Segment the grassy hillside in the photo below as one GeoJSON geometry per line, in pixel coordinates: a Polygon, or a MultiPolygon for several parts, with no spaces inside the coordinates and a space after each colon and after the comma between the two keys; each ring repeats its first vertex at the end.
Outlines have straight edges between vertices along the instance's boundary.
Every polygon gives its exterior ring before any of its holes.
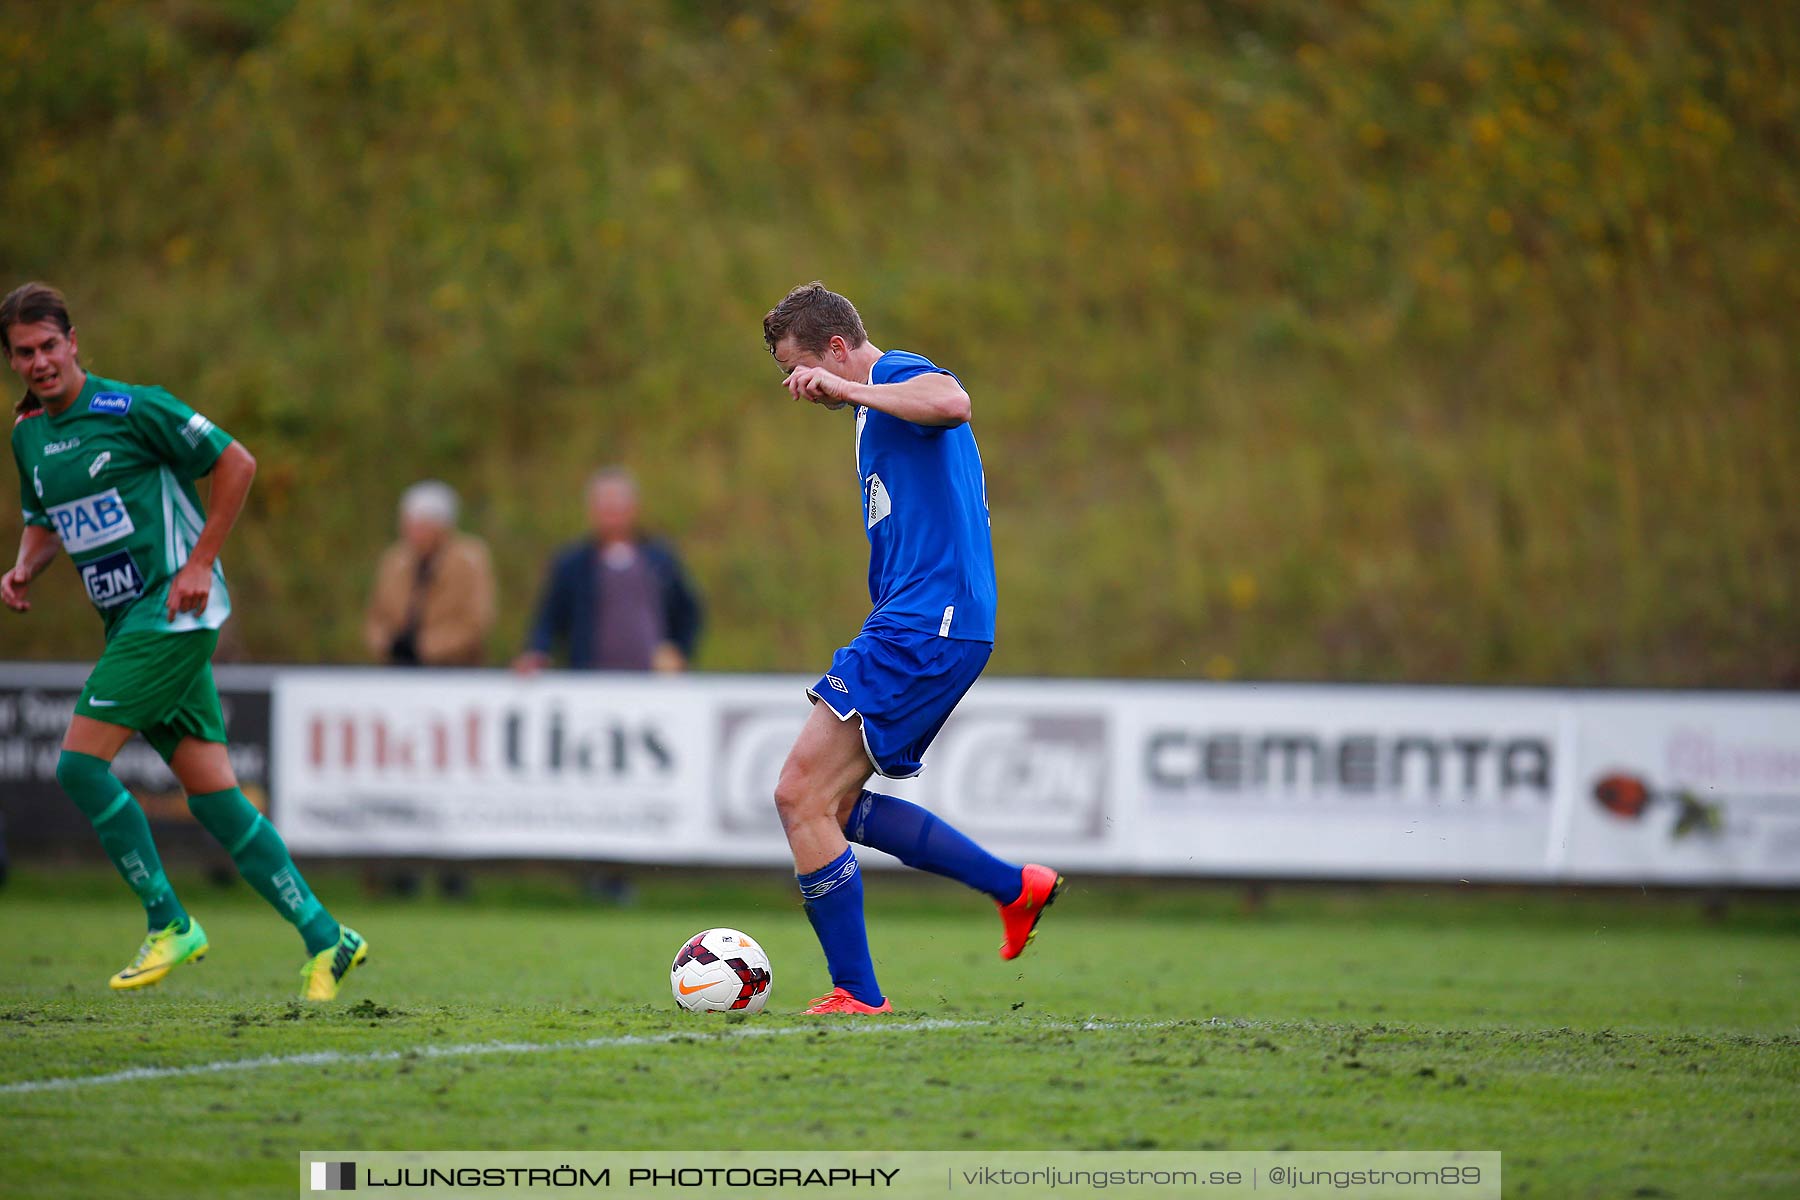
{"type": "MultiPolygon", "coordinates": [[[[547,550],[579,529],[579,483],[594,464],[624,460],[642,473],[655,522],[684,546],[712,604],[706,666],[815,668],[866,609],[848,420],[788,403],[760,344],[760,313],[791,284],[818,276],[858,300],[877,345],[913,347],[955,367],[973,393],[990,486],[1003,604],[996,668],[1005,672],[1656,684],[1789,684],[1800,669],[1800,18],[1779,4],[1356,3],[678,4],[165,1],[25,7],[0,31],[0,83],[10,120],[0,187],[0,278],[50,277],[69,292],[93,370],[171,387],[245,440],[264,464],[248,516],[228,549],[244,654],[277,661],[357,658],[359,609],[400,488],[426,474],[454,481],[506,574],[496,659],[516,646],[547,550]]],[[[0,620],[0,658],[88,656],[99,632],[65,563],[28,621],[0,620]]]]}

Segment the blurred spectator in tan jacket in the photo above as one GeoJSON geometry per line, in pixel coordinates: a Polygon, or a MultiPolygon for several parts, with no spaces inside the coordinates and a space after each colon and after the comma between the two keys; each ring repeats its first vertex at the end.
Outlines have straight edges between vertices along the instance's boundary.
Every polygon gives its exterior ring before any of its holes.
{"type": "Polygon", "coordinates": [[[495,582],[487,546],[480,538],[456,531],[459,503],[456,492],[443,482],[430,480],[414,484],[403,493],[399,505],[400,540],[388,548],[381,557],[364,624],[365,643],[371,655],[388,664],[407,666],[468,666],[481,664],[485,639],[495,620],[495,582]]]}

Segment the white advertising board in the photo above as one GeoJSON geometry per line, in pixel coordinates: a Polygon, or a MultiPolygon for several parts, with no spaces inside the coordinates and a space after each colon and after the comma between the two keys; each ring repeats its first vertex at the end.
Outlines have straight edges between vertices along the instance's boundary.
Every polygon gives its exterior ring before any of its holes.
{"type": "MultiPolygon", "coordinates": [[[[1252,877],[1800,884],[1800,697],[1409,688],[1168,684],[990,679],[977,684],[934,742],[921,777],[870,785],[926,805],[999,853],[1075,870],[1252,877]]],[[[583,675],[327,670],[281,671],[274,682],[273,742],[276,821],[297,852],[326,855],[582,859],[784,865],[788,860],[771,799],[780,764],[808,713],[802,677],[583,675]]]]}
{"type": "Polygon", "coordinates": [[[1570,733],[1564,708],[1530,697],[1451,691],[1203,686],[1128,688],[1116,702],[1133,771],[1120,789],[1130,798],[1131,870],[1265,876],[1535,879],[1547,875],[1547,849],[1559,801],[1570,733]]]}
{"type": "Polygon", "coordinates": [[[1800,697],[1623,694],[1584,697],[1575,702],[1580,732],[1568,822],[1552,852],[1560,871],[1594,881],[1689,884],[1715,881],[1792,886],[1800,882],[1800,697]]]}

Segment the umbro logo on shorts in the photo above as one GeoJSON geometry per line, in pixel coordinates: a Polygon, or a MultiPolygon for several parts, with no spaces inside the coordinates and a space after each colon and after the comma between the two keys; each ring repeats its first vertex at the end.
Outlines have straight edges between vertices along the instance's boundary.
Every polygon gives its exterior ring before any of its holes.
{"type": "Polygon", "coordinates": [[[833,675],[827,675],[826,680],[834,689],[847,695],[848,689],[845,683],[840,679],[833,675]]]}

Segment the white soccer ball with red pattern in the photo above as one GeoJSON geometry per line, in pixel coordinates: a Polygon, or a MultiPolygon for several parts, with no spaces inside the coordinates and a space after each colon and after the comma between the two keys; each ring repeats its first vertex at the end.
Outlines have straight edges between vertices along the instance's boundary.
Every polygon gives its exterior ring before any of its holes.
{"type": "Polygon", "coordinates": [[[771,984],[770,961],[760,945],[743,932],[727,928],[706,929],[687,941],[671,965],[671,991],[678,1006],[689,1011],[717,1011],[754,1013],[762,1009],[767,1001],[771,984]]]}

